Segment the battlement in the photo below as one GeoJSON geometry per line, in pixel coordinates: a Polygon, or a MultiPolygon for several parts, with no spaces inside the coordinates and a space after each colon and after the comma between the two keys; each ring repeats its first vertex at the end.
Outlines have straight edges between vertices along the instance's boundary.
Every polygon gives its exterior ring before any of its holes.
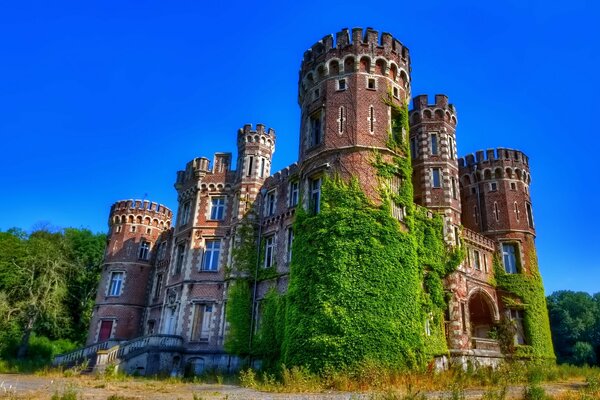
{"type": "Polygon", "coordinates": [[[272,128],[265,129],[265,124],[257,124],[255,129],[252,128],[252,124],[246,124],[238,130],[238,136],[249,135],[256,135],[254,134],[272,136],[274,140],[275,136],[275,130],[272,128]]]}
{"type": "Polygon", "coordinates": [[[515,164],[520,164],[525,168],[529,169],[529,157],[519,150],[503,148],[497,148],[495,149],[480,150],[473,154],[469,154],[458,159],[459,168],[463,168],[469,166],[481,164],[492,164],[508,162],[515,164]]]}
{"type": "Polygon", "coordinates": [[[297,173],[299,169],[297,163],[293,163],[279,171],[268,177],[265,181],[264,186],[268,188],[275,186],[283,182],[288,181],[289,177],[297,173]]]}
{"type": "Polygon", "coordinates": [[[116,202],[111,206],[110,215],[112,220],[113,215],[129,214],[133,213],[138,214],[147,215],[166,220],[171,219],[173,214],[171,210],[165,206],[158,203],[147,200],[132,200],[121,200],[116,202]]]}
{"type": "Polygon", "coordinates": [[[463,228],[461,236],[467,243],[481,247],[489,251],[495,251],[495,242],[483,235],[471,230],[467,228],[463,228]]]}
{"type": "Polygon", "coordinates": [[[409,63],[409,52],[407,47],[389,33],[385,32],[380,33],[372,28],[368,27],[363,32],[363,28],[355,27],[350,30],[345,28],[335,34],[335,41],[332,34],[325,36],[307,50],[305,51],[301,66],[301,72],[312,69],[315,64],[323,60],[325,55],[333,51],[338,55],[343,50],[352,45],[360,54],[360,49],[364,48],[366,52],[372,54],[379,50],[380,55],[397,55],[399,59],[403,60],[405,65],[409,63]]]}

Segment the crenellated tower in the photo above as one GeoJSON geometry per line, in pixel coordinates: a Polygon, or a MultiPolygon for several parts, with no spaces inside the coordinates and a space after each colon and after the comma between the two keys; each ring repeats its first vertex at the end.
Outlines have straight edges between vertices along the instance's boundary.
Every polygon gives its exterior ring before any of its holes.
{"type": "Polygon", "coordinates": [[[414,202],[444,215],[446,223],[445,239],[451,243],[456,243],[459,232],[458,227],[461,223],[461,206],[459,190],[458,169],[456,142],[456,128],[457,122],[455,106],[449,104],[447,95],[437,94],[433,104],[429,103],[427,94],[416,96],[413,100],[413,108],[410,113],[410,147],[413,171],[414,202]]]}
{"type": "Polygon", "coordinates": [[[324,37],[305,52],[299,74],[298,99],[301,110],[301,120],[299,158],[302,174],[310,179],[319,174],[320,169],[331,168],[342,175],[359,177],[364,191],[372,197],[377,197],[377,176],[371,165],[374,150],[390,156],[387,144],[392,133],[392,108],[389,103],[405,106],[410,96],[410,61],[408,49],[389,33],[379,33],[372,29],[353,28],[351,32],[346,28],[334,35],[324,37]]]}
{"type": "Polygon", "coordinates": [[[530,261],[534,246],[535,232],[529,186],[531,179],[528,158],[525,154],[517,150],[498,148],[470,154],[459,160],[461,193],[463,207],[462,220],[466,227],[498,241],[500,249],[508,264],[507,269],[526,272],[530,271],[530,261]],[[514,258],[517,263],[513,266],[509,260],[514,258]]]}
{"type": "Polygon", "coordinates": [[[172,215],[171,210],[162,205],[145,200],[123,200],[112,204],[109,217],[109,229],[106,253],[88,338],[89,343],[104,341],[110,338],[129,339],[138,336],[142,333],[145,308],[147,301],[147,283],[152,275],[152,263],[156,254],[156,245],[171,227],[172,215]]]}

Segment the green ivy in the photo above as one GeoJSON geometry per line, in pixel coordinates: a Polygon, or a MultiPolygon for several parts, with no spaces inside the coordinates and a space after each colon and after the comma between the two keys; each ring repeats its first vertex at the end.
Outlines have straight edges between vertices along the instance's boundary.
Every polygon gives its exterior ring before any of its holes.
{"type": "Polygon", "coordinates": [[[271,288],[266,294],[261,302],[261,318],[259,328],[256,337],[256,345],[253,352],[262,362],[263,368],[267,369],[274,370],[280,359],[285,327],[285,296],[278,293],[275,288],[271,288]]]}
{"type": "MultiPolygon", "coordinates": [[[[530,271],[527,273],[507,274],[498,255],[494,259],[494,265],[495,279],[497,287],[509,293],[517,296],[522,302],[521,307],[525,310],[523,322],[526,337],[529,342],[528,346],[516,346],[515,355],[527,358],[540,359],[555,359],[545,295],[541,276],[539,272],[536,253],[532,251],[529,262],[530,271]]],[[[533,243],[530,243],[530,248],[533,249],[533,243]]]]}
{"type": "Polygon", "coordinates": [[[250,282],[246,279],[239,279],[231,282],[228,292],[228,299],[226,311],[226,318],[229,324],[229,333],[224,344],[225,351],[244,357],[250,355],[250,338],[252,305],[252,294],[250,282]]]}

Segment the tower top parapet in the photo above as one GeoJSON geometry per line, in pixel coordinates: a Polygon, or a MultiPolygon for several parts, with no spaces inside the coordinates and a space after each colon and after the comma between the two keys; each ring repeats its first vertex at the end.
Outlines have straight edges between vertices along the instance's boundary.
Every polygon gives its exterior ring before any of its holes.
{"type": "Polygon", "coordinates": [[[410,111],[411,123],[430,122],[445,121],[455,126],[457,122],[456,111],[454,105],[449,103],[447,95],[441,94],[436,94],[435,99],[433,103],[429,103],[428,95],[424,94],[413,97],[413,109],[410,111]]]}
{"type": "Polygon", "coordinates": [[[410,62],[408,48],[390,34],[386,32],[379,34],[375,29],[368,27],[363,33],[363,28],[355,27],[350,30],[345,28],[335,34],[335,41],[332,34],[325,36],[305,51],[300,69],[301,75],[330,58],[342,58],[348,54],[365,55],[373,57],[383,57],[395,62],[399,66],[409,66],[410,62]]]}
{"type": "Polygon", "coordinates": [[[466,156],[459,158],[458,163],[460,168],[462,168],[475,165],[484,164],[488,166],[505,163],[518,164],[522,165],[524,168],[529,169],[529,157],[519,150],[503,148],[499,147],[494,149],[480,150],[475,153],[467,154],[466,156]]]}

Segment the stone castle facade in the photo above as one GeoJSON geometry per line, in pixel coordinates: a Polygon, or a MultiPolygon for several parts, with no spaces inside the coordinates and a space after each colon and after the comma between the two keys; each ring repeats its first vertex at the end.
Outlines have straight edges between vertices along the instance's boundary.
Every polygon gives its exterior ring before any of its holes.
{"type": "MultiPolygon", "coordinates": [[[[276,267],[276,275],[256,283],[254,318],[259,324],[260,302],[269,288],[276,287],[281,293],[287,289],[292,251],[294,215],[298,207],[312,207],[318,212],[321,180],[324,175],[356,176],[364,192],[377,203],[377,172],[371,164],[373,150],[388,159],[396,155],[385,145],[394,127],[391,103],[401,106],[411,99],[410,58],[408,49],[389,34],[357,28],[326,36],[304,53],[299,76],[298,99],[301,110],[299,161],[272,175],[271,164],[276,142],[275,131],[262,125],[246,125],[237,132],[237,160],[229,153],[216,153],[211,161],[203,156],[192,160],[177,175],[175,185],[178,195],[177,216],[164,206],[147,201],[118,201],[110,209],[108,244],[87,343],[101,358],[109,356],[110,345],[133,344],[111,357],[121,357],[126,370],[147,373],[166,368],[178,370],[189,364],[198,372],[209,367],[236,369],[237,359],[223,351],[228,329],[226,314],[233,251],[237,244],[236,234],[248,210],[257,207],[263,255],[258,268],[276,267]]],[[[500,147],[459,158],[457,152],[457,112],[445,95],[436,95],[432,102],[426,95],[414,96],[409,114],[411,132],[401,132],[410,142],[413,171],[414,202],[445,217],[445,240],[449,246],[466,246],[466,257],[457,270],[445,279],[446,288],[451,294],[444,326],[450,357],[492,363],[503,357],[497,341],[488,334],[503,315],[512,320],[516,329],[515,342],[526,345],[531,340],[523,323],[525,309],[505,300],[507,295],[494,285],[493,257],[497,254],[506,273],[527,274],[538,267],[531,265],[535,257],[535,232],[529,187],[531,182],[528,157],[523,152],[500,147]]],[[[392,214],[401,221],[405,210],[393,208],[392,214]]]]}

